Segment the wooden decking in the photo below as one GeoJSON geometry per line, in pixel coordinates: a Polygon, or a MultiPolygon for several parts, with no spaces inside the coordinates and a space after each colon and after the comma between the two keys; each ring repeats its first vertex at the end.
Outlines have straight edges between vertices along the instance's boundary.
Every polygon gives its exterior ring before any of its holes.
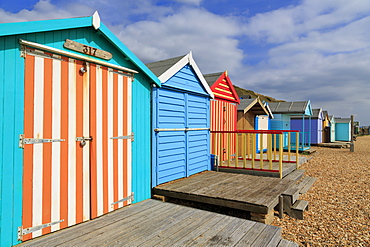
{"type": "Polygon", "coordinates": [[[135,246],[209,246],[213,245],[228,246],[299,246],[295,243],[281,239],[281,229],[278,227],[229,216],[187,207],[179,205],[152,200],[146,200],[146,201],[123,208],[93,220],[44,236],[23,243],[19,246],[135,246]]]}
{"type": "Polygon", "coordinates": [[[281,194],[296,182],[288,179],[282,179],[269,177],[251,176],[253,175],[208,171],[187,178],[178,180],[158,186],[153,189],[153,194],[174,198],[204,203],[242,210],[255,213],[267,214],[271,212],[278,203],[281,194]]]}
{"type": "Polygon", "coordinates": [[[338,141],[329,143],[324,143],[316,144],[321,147],[338,148],[349,148],[350,146],[350,142],[345,142],[338,141]]]}

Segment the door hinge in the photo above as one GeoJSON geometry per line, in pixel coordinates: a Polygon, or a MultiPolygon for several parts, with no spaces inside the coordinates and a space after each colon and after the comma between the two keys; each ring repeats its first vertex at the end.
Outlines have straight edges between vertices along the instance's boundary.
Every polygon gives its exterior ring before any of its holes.
{"type": "Polygon", "coordinates": [[[40,225],[27,228],[23,229],[23,227],[22,226],[18,227],[18,240],[21,241],[22,241],[22,237],[27,234],[40,230],[44,228],[49,227],[53,225],[58,224],[64,221],[65,220],[61,220],[53,222],[52,222],[40,225]]]}
{"type": "Polygon", "coordinates": [[[133,143],[134,139],[134,133],[133,133],[130,135],[122,136],[112,137],[109,139],[131,139],[133,143]]]}
{"type": "Polygon", "coordinates": [[[64,139],[48,139],[30,138],[26,138],[25,139],[24,134],[20,134],[22,135],[19,135],[19,146],[20,148],[24,148],[24,145],[27,144],[37,144],[44,143],[57,142],[61,142],[66,140],[64,139]]]}

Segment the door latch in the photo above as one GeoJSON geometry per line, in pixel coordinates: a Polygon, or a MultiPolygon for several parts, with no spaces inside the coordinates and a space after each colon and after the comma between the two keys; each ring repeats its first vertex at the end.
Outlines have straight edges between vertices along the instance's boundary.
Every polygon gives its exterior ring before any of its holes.
{"type": "Polygon", "coordinates": [[[86,145],[86,141],[92,141],[93,139],[91,136],[89,137],[76,137],[76,141],[79,141],[80,142],[80,146],[83,147],[86,145]]]}

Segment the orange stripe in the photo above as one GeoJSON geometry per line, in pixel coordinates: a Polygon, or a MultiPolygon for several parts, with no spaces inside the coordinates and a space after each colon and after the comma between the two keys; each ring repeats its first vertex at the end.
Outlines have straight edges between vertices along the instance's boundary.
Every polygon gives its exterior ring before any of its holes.
{"type": "MultiPolygon", "coordinates": [[[[103,212],[104,214],[108,212],[108,134],[107,136],[108,128],[108,105],[107,103],[108,99],[107,80],[107,75],[108,77],[107,69],[106,67],[102,67],[102,118],[103,116],[102,123],[102,135],[103,151],[102,149],[103,155],[103,212]]],[[[99,151],[101,150],[96,150],[99,151]]]]}
{"type": "Polygon", "coordinates": [[[91,63],[90,70],[90,134],[93,138],[90,147],[90,181],[91,191],[90,195],[91,207],[91,219],[97,217],[97,178],[96,155],[96,120],[96,65],[91,63]]]}
{"type": "MultiPolygon", "coordinates": [[[[76,196],[76,223],[79,223],[83,221],[83,148],[80,144],[80,142],[76,142],[76,196]]],[[[76,72],[75,70],[76,78],[76,133],[76,137],[83,137],[83,100],[84,102],[83,95],[83,77],[81,71],[80,73],[80,68],[83,66],[82,61],[76,60],[76,72]]]]}
{"type": "MultiPolygon", "coordinates": [[[[113,74],[113,136],[118,136],[118,85],[118,76],[117,74],[113,74]]],[[[113,143],[113,175],[114,185],[113,187],[114,191],[113,196],[114,194],[114,202],[118,201],[118,179],[122,179],[123,178],[118,178],[118,140],[114,140],[113,143]]],[[[118,204],[114,204],[114,209],[118,209],[118,204]]]]}
{"type": "MultiPolygon", "coordinates": [[[[25,145],[24,150],[24,160],[23,183],[23,205],[22,210],[23,218],[23,222],[22,226],[25,228],[32,226],[32,213],[33,207],[32,200],[33,168],[33,145],[25,145]]],[[[25,72],[24,105],[24,133],[25,137],[29,138],[33,138],[33,127],[34,121],[33,117],[34,93],[34,71],[35,61],[33,56],[27,55],[25,63],[25,72]]],[[[23,237],[23,241],[28,240],[32,238],[32,234],[28,234],[23,237]]]]}
{"type": "MultiPolygon", "coordinates": [[[[124,77],[123,80],[123,98],[124,102],[123,109],[123,120],[124,118],[123,125],[123,135],[129,135],[132,133],[128,133],[127,128],[128,128],[127,123],[128,123],[127,119],[128,113],[128,109],[129,111],[127,103],[128,97],[128,86],[127,88],[128,81],[126,77],[124,77]]],[[[127,149],[128,147],[127,142],[132,140],[128,139],[125,139],[123,143],[123,162],[124,160],[123,169],[123,178],[120,178],[124,180],[123,183],[124,188],[123,189],[124,193],[124,197],[125,199],[128,195],[127,188],[128,187],[127,180],[128,180],[127,169],[128,164],[127,159],[127,149]]],[[[125,201],[123,205],[127,205],[127,201],[125,201]]]]}
{"type": "Polygon", "coordinates": [[[61,63],[61,138],[66,140],[63,142],[61,142],[61,151],[60,174],[60,219],[64,220],[60,225],[61,228],[64,228],[68,226],[68,131],[68,125],[65,123],[68,123],[68,73],[69,75],[68,68],[68,58],[63,57],[63,61],[61,63]]]}
{"type": "MultiPolygon", "coordinates": [[[[51,174],[52,159],[51,155],[52,151],[52,143],[43,143],[43,174],[42,203],[43,207],[42,214],[42,222],[43,224],[51,222],[51,180],[52,172],[51,174]]],[[[52,138],[52,59],[44,59],[44,112],[43,119],[44,117],[43,130],[43,138],[52,138]]],[[[42,234],[46,234],[51,232],[51,228],[47,227],[42,230],[42,234]]]]}

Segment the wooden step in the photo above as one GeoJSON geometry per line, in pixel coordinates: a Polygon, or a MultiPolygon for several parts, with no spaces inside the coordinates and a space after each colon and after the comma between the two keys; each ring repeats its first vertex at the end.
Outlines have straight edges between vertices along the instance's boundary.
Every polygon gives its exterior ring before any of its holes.
{"type": "Polygon", "coordinates": [[[298,169],[292,172],[288,175],[283,178],[285,179],[295,181],[297,181],[301,179],[303,177],[305,170],[301,169],[298,169]]]}
{"type": "Polygon", "coordinates": [[[302,220],[304,219],[304,211],[307,210],[308,210],[308,201],[302,200],[297,200],[294,204],[291,209],[291,214],[289,214],[291,217],[302,220]]]}
{"type": "Polygon", "coordinates": [[[303,178],[301,182],[297,185],[297,189],[298,188],[300,192],[298,193],[302,194],[306,193],[312,186],[316,180],[316,178],[307,176],[303,178]]]}
{"type": "Polygon", "coordinates": [[[300,194],[300,190],[296,187],[290,187],[282,193],[282,195],[284,199],[289,206],[290,208],[298,199],[300,194]]]}
{"type": "Polygon", "coordinates": [[[308,201],[304,200],[298,200],[293,204],[292,209],[295,210],[303,211],[308,210],[308,201]]]}
{"type": "Polygon", "coordinates": [[[277,246],[278,247],[298,247],[299,245],[297,243],[283,239],[282,238],[277,246]]]}

